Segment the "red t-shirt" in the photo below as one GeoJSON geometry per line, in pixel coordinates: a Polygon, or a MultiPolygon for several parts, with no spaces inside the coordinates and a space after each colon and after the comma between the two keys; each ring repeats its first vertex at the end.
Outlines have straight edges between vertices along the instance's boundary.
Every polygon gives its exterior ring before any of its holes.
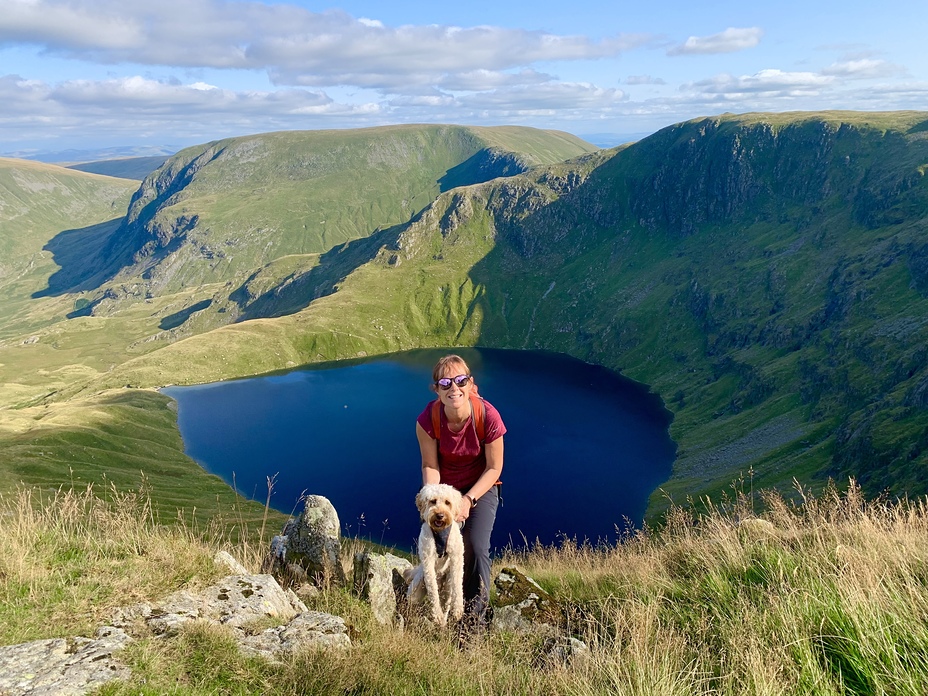
{"type": "MultiPolygon", "coordinates": [[[[438,460],[440,475],[440,482],[450,485],[465,493],[479,478],[486,468],[486,457],[478,437],[472,414],[460,432],[454,432],[449,429],[444,408],[440,408],[440,425],[441,437],[437,439],[433,430],[431,411],[433,402],[430,402],[418,417],[417,422],[431,438],[439,440],[438,460]]],[[[503,436],[507,431],[498,411],[488,401],[484,400],[485,410],[484,426],[485,434],[484,443],[489,443],[503,436]]]]}

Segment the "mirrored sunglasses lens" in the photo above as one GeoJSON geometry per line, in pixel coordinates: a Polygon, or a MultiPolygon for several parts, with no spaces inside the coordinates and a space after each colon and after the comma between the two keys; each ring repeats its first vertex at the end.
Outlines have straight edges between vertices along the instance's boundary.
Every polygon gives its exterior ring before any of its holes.
{"type": "Polygon", "coordinates": [[[440,378],[436,383],[441,389],[446,390],[450,388],[452,383],[452,378],[440,378]]]}
{"type": "Polygon", "coordinates": [[[453,378],[454,384],[459,387],[462,387],[467,384],[470,378],[468,375],[459,375],[453,378]]]}

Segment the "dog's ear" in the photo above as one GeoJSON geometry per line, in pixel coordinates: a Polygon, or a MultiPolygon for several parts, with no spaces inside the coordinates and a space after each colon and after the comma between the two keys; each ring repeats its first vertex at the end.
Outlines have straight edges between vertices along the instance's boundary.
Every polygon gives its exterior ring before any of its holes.
{"type": "Polygon", "coordinates": [[[421,516],[424,512],[425,508],[427,504],[427,499],[425,494],[424,487],[417,493],[415,501],[417,508],[421,516]]]}

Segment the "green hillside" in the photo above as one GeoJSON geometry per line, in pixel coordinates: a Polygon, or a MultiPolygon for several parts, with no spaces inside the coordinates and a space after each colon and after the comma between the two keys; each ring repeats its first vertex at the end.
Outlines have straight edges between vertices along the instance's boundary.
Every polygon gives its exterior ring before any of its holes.
{"type": "MultiPolygon", "coordinates": [[[[93,399],[101,390],[226,379],[309,363],[431,346],[470,345],[555,350],[608,367],[652,386],[676,416],[670,432],[681,448],[667,490],[676,499],[718,493],[742,475],[758,486],[788,486],[793,477],[820,486],[828,476],[856,475],[868,492],[925,493],[928,486],[921,472],[928,460],[928,240],[928,113],[830,113],[726,116],[678,124],[630,146],[591,153],[554,151],[561,135],[517,129],[400,128],[330,134],[329,160],[307,158],[293,142],[287,146],[301,172],[325,172],[291,185],[275,169],[275,192],[252,188],[271,175],[260,153],[287,133],[239,139],[181,152],[135,194],[127,222],[101,249],[108,259],[130,258],[122,273],[86,297],[91,311],[61,324],[29,346],[0,346],[0,373],[7,389],[18,383],[16,471],[27,472],[49,452],[49,442],[71,442],[90,413],[109,412],[93,399]],[[43,380],[24,377],[22,365],[52,364],[64,434],[41,423],[43,380]],[[343,213],[339,242],[300,227],[326,190],[343,213]],[[400,152],[420,152],[427,165],[403,181],[382,182],[381,165],[400,152]],[[275,232],[260,240],[234,231],[245,219],[275,232]],[[203,252],[207,241],[234,240],[225,256],[203,252]],[[524,153],[500,155],[518,137],[524,153]],[[304,200],[298,215],[285,201],[304,200]],[[350,166],[333,165],[336,150],[350,166]],[[410,195],[391,199],[402,184],[410,195]]],[[[652,515],[666,506],[660,492],[652,500],[652,515]]]]}
{"type": "Polygon", "coordinates": [[[717,491],[751,468],[759,486],[854,473],[870,491],[923,492],[928,424],[925,355],[928,309],[925,280],[928,141],[924,134],[925,113],[722,117],[680,124],[627,148],[444,194],[416,220],[327,254],[317,266],[267,293],[277,311],[293,311],[290,316],[235,325],[181,342],[120,367],[105,384],[121,382],[204,381],[313,361],[427,346],[465,344],[554,350],[611,367],[653,386],[676,414],[672,432],[682,449],[668,490],[677,496],[717,491]]]}
{"type": "Polygon", "coordinates": [[[179,152],[143,182],[129,209],[126,223],[108,249],[110,257],[131,266],[129,275],[143,275],[156,295],[205,282],[243,280],[243,275],[285,256],[316,254],[384,227],[404,222],[431,202],[441,190],[522,172],[530,166],[555,162],[596,148],[565,133],[519,128],[468,128],[453,126],[397,126],[346,131],[281,132],[222,140],[179,152]]]}

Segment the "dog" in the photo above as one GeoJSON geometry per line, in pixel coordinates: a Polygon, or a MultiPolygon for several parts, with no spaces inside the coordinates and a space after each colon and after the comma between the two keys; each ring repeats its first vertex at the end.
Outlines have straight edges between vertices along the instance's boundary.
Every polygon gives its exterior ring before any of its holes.
{"type": "Polygon", "coordinates": [[[449,618],[459,622],[464,612],[463,590],[464,548],[460,527],[456,521],[462,502],[462,496],[454,487],[444,484],[425,484],[415,498],[422,522],[418,539],[419,565],[405,571],[404,576],[408,584],[407,598],[410,607],[421,604],[427,596],[430,607],[431,619],[441,627],[447,626],[449,618]]]}

